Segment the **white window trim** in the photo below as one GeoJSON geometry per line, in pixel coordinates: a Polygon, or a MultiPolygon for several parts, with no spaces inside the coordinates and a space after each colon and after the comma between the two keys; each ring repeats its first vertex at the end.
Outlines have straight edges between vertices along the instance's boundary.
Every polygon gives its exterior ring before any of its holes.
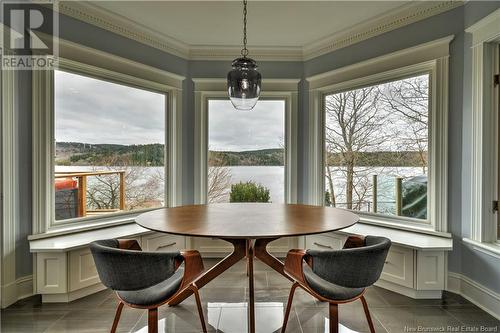
{"type": "MultiPolygon", "coordinates": [[[[290,203],[297,203],[297,110],[298,84],[300,79],[264,79],[262,82],[262,89],[261,98],[266,99],[276,99],[285,100],[285,202],[290,203]]],[[[207,197],[207,172],[208,167],[207,163],[208,141],[208,100],[212,98],[227,98],[226,85],[226,79],[196,78],[193,80],[195,89],[195,173],[194,186],[195,196],[194,200],[196,204],[202,204],[206,203],[207,197]]]]}
{"type": "Polygon", "coordinates": [[[471,223],[470,238],[464,238],[465,242],[472,245],[474,249],[479,250],[500,258],[500,245],[497,241],[497,217],[492,208],[492,200],[498,200],[498,151],[498,110],[496,110],[498,96],[493,85],[493,76],[498,70],[498,45],[500,41],[500,27],[498,23],[500,19],[500,9],[499,9],[468,28],[466,31],[472,35],[472,128],[471,189],[470,212],[471,223]]]}
{"type": "Polygon", "coordinates": [[[16,227],[19,223],[18,195],[19,191],[18,185],[19,181],[19,176],[17,171],[18,155],[18,118],[16,106],[17,102],[17,75],[16,71],[10,70],[2,70],[0,74],[1,86],[1,132],[2,172],[1,177],[2,194],[1,201],[2,205],[1,209],[2,215],[0,231],[1,238],[0,259],[0,282],[1,308],[4,308],[17,301],[16,280],[16,262],[15,258],[16,250],[16,227]]]}
{"type": "Polygon", "coordinates": [[[428,223],[419,222],[414,219],[359,213],[361,222],[381,225],[418,232],[426,232],[433,231],[442,234],[447,232],[447,162],[448,140],[447,124],[448,120],[448,95],[449,45],[455,36],[449,36],[437,40],[321,74],[307,78],[309,85],[309,173],[307,196],[307,203],[315,205],[324,205],[324,171],[323,162],[324,140],[324,131],[323,124],[324,120],[323,99],[326,94],[343,89],[372,84],[426,72],[430,73],[431,105],[429,125],[429,190],[430,198],[428,223]]]}
{"type": "MultiPolygon", "coordinates": [[[[182,83],[184,77],[151,67],[103,52],[59,39],[59,46],[60,57],[58,61],[58,68],[91,76],[162,92],[166,94],[166,133],[165,144],[167,148],[166,165],[166,182],[167,206],[174,206],[182,204],[182,155],[181,151],[182,127],[182,83]]],[[[54,152],[54,103],[53,99],[54,87],[54,72],[46,70],[32,72],[33,114],[33,234],[45,234],[49,237],[52,233],[69,232],[132,222],[140,212],[132,212],[103,217],[82,218],[67,224],[54,225],[54,192],[53,188],[54,152]]]]}

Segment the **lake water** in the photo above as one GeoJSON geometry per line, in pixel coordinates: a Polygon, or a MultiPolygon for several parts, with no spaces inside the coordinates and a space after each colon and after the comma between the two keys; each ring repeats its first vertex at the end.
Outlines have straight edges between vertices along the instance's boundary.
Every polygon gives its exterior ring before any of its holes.
{"type": "Polygon", "coordinates": [[[230,170],[231,176],[231,183],[233,184],[241,182],[253,181],[264,186],[270,190],[271,202],[278,203],[284,203],[284,166],[234,166],[232,167],[226,167],[230,170]]]}
{"type": "MultiPolygon", "coordinates": [[[[387,213],[391,210],[395,199],[394,184],[394,180],[397,175],[406,179],[423,174],[421,168],[407,167],[386,167],[380,168],[361,169],[357,170],[359,176],[356,182],[359,185],[363,180],[365,188],[367,202],[371,200],[371,175],[378,174],[378,197],[380,208],[387,207],[387,213]]],[[[270,190],[271,201],[275,203],[284,203],[284,174],[285,170],[283,166],[233,166],[228,168],[231,175],[230,184],[251,181],[262,185],[270,190]]],[[[334,188],[340,208],[344,197],[345,187],[345,175],[340,171],[334,171],[334,188]]],[[[109,170],[105,167],[71,166],[57,166],[55,171],[86,171],[98,169],[109,170]]],[[[136,167],[143,169],[143,175],[157,175],[163,172],[163,167],[136,167]]],[[[159,188],[164,187],[160,183],[159,188]]],[[[163,201],[162,197],[157,199],[163,201]]],[[[328,191],[328,186],[324,189],[328,191]]]]}

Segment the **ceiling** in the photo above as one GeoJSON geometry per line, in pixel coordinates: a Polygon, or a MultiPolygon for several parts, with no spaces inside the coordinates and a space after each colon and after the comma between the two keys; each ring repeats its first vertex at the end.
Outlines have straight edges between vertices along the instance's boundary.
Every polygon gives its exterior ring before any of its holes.
{"type": "MultiPolygon", "coordinates": [[[[378,1],[290,1],[284,0],[272,1],[250,0],[248,4],[248,43],[251,55],[268,60],[300,60],[309,59],[358,42],[456,7],[464,3],[459,0],[433,1],[378,1]]],[[[231,59],[238,53],[242,43],[242,1],[227,0],[223,1],[175,1],[163,0],[157,1],[99,0],[97,1],[61,1],[58,6],[61,12],[149,45],[188,59],[231,59]]]]}
{"type": "MultiPolygon", "coordinates": [[[[250,1],[248,5],[248,45],[266,46],[302,46],[316,41],[326,36],[340,32],[399,8],[409,2],[407,1],[250,1]]],[[[242,44],[242,3],[238,1],[96,1],[92,3],[98,7],[120,15],[145,27],[190,45],[232,46],[242,44]]]]}

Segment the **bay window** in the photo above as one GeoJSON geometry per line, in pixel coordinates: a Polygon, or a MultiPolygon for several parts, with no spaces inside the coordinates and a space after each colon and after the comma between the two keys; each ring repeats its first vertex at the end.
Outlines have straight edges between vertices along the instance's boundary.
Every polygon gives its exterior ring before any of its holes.
{"type": "Polygon", "coordinates": [[[451,36],[307,78],[309,85],[309,149],[307,203],[331,206],[355,211],[360,217],[360,222],[425,232],[447,232],[447,155],[448,59],[451,36]]]}
{"type": "Polygon", "coordinates": [[[259,100],[252,111],[239,111],[234,108],[228,99],[209,99],[208,104],[208,174],[207,201],[211,203],[222,202],[262,202],[285,203],[285,100],[259,100]]]}
{"type": "Polygon", "coordinates": [[[328,94],[324,97],[325,189],[325,204],[331,206],[374,214],[398,216],[426,220],[428,211],[428,171],[429,115],[429,72],[418,75],[386,82],[328,94]]]}
{"type": "Polygon", "coordinates": [[[195,86],[195,203],[248,202],[297,203],[297,92],[299,79],[268,79],[263,81],[263,92],[254,109],[249,111],[239,111],[234,108],[227,97],[225,79],[193,79],[195,86]]]}
{"type": "Polygon", "coordinates": [[[54,206],[56,222],[74,218],[93,217],[163,206],[166,200],[165,193],[165,93],[147,90],[61,70],[54,70],[55,155],[54,166],[54,206]]]}
{"type": "Polygon", "coordinates": [[[33,234],[38,234],[101,227],[115,224],[132,222],[137,214],[149,209],[180,204],[182,160],[179,156],[181,139],[181,95],[182,77],[108,54],[61,41],[61,55],[70,54],[73,60],[60,57],[56,70],[33,71],[33,234]]]}

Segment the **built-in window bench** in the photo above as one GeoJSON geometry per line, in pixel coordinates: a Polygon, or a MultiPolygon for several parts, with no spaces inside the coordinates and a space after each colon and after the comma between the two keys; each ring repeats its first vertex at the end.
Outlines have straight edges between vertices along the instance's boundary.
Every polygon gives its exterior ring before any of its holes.
{"type": "MultiPolygon", "coordinates": [[[[51,237],[41,236],[30,237],[30,249],[34,254],[35,290],[37,294],[42,294],[42,302],[69,302],[104,289],[105,287],[100,283],[88,245],[94,240],[106,238],[132,238],[138,240],[144,250],[153,251],[164,251],[187,248],[199,249],[204,257],[223,257],[231,250],[230,246],[219,240],[186,237],[152,232],[134,223],[70,234],[56,235],[51,237]]],[[[288,249],[296,247],[323,249],[340,249],[349,234],[365,235],[380,235],[390,238],[393,243],[381,279],[377,282],[378,286],[415,298],[440,298],[445,286],[446,264],[446,251],[452,250],[452,240],[449,238],[362,224],[358,224],[340,232],[301,237],[284,238],[270,244],[270,251],[281,257],[285,255],[288,249]]]]}
{"type": "Polygon", "coordinates": [[[340,249],[348,235],[371,235],[388,237],[393,243],[389,252],[381,277],[375,285],[414,298],[441,298],[445,285],[447,270],[447,257],[446,252],[452,250],[452,242],[451,238],[394,229],[358,223],[351,227],[338,232],[310,236],[306,236],[305,243],[306,248],[317,249],[340,249]]]}
{"type": "Polygon", "coordinates": [[[30,239],[30,250],[34,254],[35,292],[42,295],[42,302],[69,302],[96,292],[105,289],[100,282],[89,247],[92,241],[105,238],[127,238],[136,239],[144,250],[153,251],[165,251],[186,248],[185,237],[179,236],[155,233],[141,227],[133,223],[124,225],[44,238],[30,239]]]}
{"type": "MultiPolygon", "coordinates": [[[[42,295],[42,302],[68,302],[99,291],[105,288],[100,282],[89,247],[89,244],[93,241],[105,238],[125,238],[136,239],[144,250],[151,251],[161,251],[178,250],[188,248],[198,249],[205,258],[223,257],[230,253],[232,249],[230,244],[221,240],[206,238],[196,238],[172,235],[152,232],[134,223],[110,227],[74,233],[57,235],[38,235],[30,237],[30,251],[34,254],[35,292],[42,295]]],[[[285,256],[289,248],[297,248],[297,238],[282,238],[270,244],[269,249],[277,256],[285,256]]]]}

